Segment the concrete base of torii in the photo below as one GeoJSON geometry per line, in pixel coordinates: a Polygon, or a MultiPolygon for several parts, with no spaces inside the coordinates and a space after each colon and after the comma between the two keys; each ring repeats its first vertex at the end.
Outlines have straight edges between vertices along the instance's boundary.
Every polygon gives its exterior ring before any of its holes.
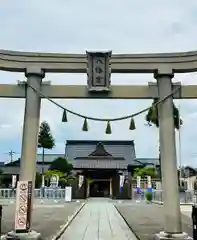
{"type": "Polygon", "coordinates": [[[189,237],[187,233],[183,232],[184,233],[175,234],[171,234],[163,232],[159,232],[161,233],[155,234],[153,239],[156,240],[191,240],[194,238],[189,237]]]}
{"type": "Polygon", "coordinates": [[[31,231],[23,233],[17,233],[14,231],[9,232],[7,235],[6,237],[5,235],[5,239],[14,240],[14,239],[21,240],[41,240],[42,238],[41,239],[41,234],[33,230],[31,230],[31,231]]]}

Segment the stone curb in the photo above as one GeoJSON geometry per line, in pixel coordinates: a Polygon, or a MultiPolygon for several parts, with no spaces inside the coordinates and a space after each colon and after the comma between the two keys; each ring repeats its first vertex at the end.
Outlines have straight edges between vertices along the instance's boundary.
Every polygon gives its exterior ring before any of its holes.
{"type": "Polygon", "coordinates": [[[0,239],[2,240],[6,240],[7,236],[8,235],[2,235],[0,239]]]}
{"type": "Polygon", "coordinates": [[[65,231],[75,218],[78,214],[83,208],[86,204],[86,202],[83,202],[80,206],[70,218],[68,218],[68,222],[67,220],[66,224],[63,225],[58,233],[54,236],[53,236],[51,240],[58,240],[62,235],[65,231]]]}
{"type": "Polygon", "coordinates": [[[114,206],[122,218],[125,222],[126,224],[133,234],[135,236],[136,240],[140,240],[140,239],[132,228],[129,224],[125,217],[123,215],[116,206],[115,204],[114,206]]]}
{"type": "MultiPolygon", "coordinates": [[[[59,231],[55,236],[53,236],[51,240],[58,240],[62,235],[66,229],[72,222],[78,214],[83,208],[85,206],[86,202],[83,202],[80,206],[74,213],[74,214],[70,216],[72,217],[69,217],[67,222],[65,222],[67,223],[63,225],[59,231]]],[[[5,240],[7,239],[7,235],[2,235],[0,238],[0,240],[5,240]]]]}
{"type": "Polygon", "coordinates": [[[152,201],[153,204],[162,205],[163,205],[163,202],[159,201],[152,201]]]}
{"type": "MultiPolygon", "coordinates": [[[[192,203],[180,203],[181,206],[191,206],[194,204],[192,203]]],[[[163,202],[159,201],[152,201],[153,204],[162,205],[163,205],[163,202]]]]}

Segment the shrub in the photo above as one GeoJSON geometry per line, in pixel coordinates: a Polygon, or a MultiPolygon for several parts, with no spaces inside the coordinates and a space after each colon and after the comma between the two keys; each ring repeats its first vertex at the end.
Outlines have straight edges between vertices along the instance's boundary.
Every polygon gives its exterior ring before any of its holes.
{"type": "Polygon", "coordinates": [[[146,192],[146,200],[148,201],[152,201],[152,193],[150,192],[146,192]]]}

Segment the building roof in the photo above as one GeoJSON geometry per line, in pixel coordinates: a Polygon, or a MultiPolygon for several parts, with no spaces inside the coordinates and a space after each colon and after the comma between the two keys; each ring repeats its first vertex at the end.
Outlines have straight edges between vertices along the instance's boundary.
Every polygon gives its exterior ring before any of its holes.
{"type": "Polygon", "coordinates": [[[117,169],[123,169],[127,168],[127,165],[133,163],[133,159],[136,157],[135,154],[134,141],[95,141],[86,140],[88,141],[67,141],[65,154],[67,159],[73,164],[74,168],[99,168],[104,169],[102,168],[117,169]]]}
{"type": "Polygon", "coordinates": [[[134,147],[134,141],[132,140],[67,140],[66,146],[67,145],[88,145],[86,144],[91,145],[95,145],[99,143],[100,142],[101,142],[105,145],[133,145],[134,147]]]}
{"type": "Polygon", "coordinates": [[[136,158],[133,160],[135,163],[135,165],[154,165],[152,166],[156,165],[160,165],[159,158],[136,158]]]}
{"type": "Polygon", "coordinates": [[[87,155],[89,156],[83,157],[76,157],[75,160],[103,160],[101,161],[106,160],[125,160],[125,158],[123,157],[114,157],[113,155],[106,151],[106,150],[102,142],[98,142],[94,150],[89,154],[87,155]]]}
{"type": "Polygon", "coordinates": [[[105,160],[94,160],[86,161],[88,160],[83,160],[77,161],[79,160],[74,160],[72,164],[73,164],[73,168],[78,169],[115,169],[126,170],[128,165],[129,164],[123,161],[105,160]]]}
{"type": "Polygon", "coordinates": [[[73,167],[76,169],[127,169],[128,163],[126,162],[124,157],[116,157],[107,151],[106,150],[103,143],[102,142],[98,142],[96,145],[95,149],[91,152],[85,157],[77,157],[73,160],[72,161],[73,167]]]}

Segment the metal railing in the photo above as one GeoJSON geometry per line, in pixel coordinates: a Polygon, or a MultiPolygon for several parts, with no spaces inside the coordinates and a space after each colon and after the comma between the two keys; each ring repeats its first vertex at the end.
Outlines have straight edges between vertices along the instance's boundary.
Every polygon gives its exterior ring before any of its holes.
{"type": "MultiPolygon", "coordinates": [[[[34,189],[34,197],[38,199],[64,199],[65,197],[65,189],[52,189],[47,188],[43,189],[34,189]]],[[[12,189],[6,188],[8,189],[0,189],[0,199],[15,199],[16,197],[16,189],[12,189]]]]}
{"type": "MultiPolygon", "coordinates": [[[[44,189],[34,189],[34,197],[37,199],[65,199],[65,189],[58,189],[46,188],[44,189]]],[[[195,203],[197,198],[193,191],[187,191],[183,192],[180,192],[180,203],[195,203]]],[[[0,199],[15,199],[16,197],[16,189],[13,189],[7,188],[5,189],[0,189],[0,199]]],[[[145,201],[146,199],[146,193],[147,189],[141,189],[141,193],[139,194],[137,194],[135,189],[133,189],[133,193],[132,195],[134,200],[145,201]]],[[[156,201],[163,202],[163,191],[161,190],[154,190],[153,188],[153,201],[156,201]]]]}
{"type": "MultiPolygon", "coordinates": [[[[180,192],[180,203],[195,203],[196,201],[196,194],[195,196],[194,191],[187,191],[183,192],[180,192]]],[[[163,200],[163,191],[161,190],[153,190],[152,195],[153,193],[152,197],[153,201],[163,202],[164,198],[163,200]]],[[[138,200],[143,201],[141,200],[146,200],[146,192],[147,190],[145,189],[141,189],[141,193],[139,194],[138,195],[134,189],[133,196],[133,198],[134,200],[138,200]]]]}
{"type": "MultiPolygon", "coordinates": [[[[187,191],[183,192],[180,192],[180,203],[192,203],[196,202],[196,197],[194,193],[194,191],[187,191]]],[[[157,190],[153,191],[153,198],[156,202],[157,201],[163,202],[163,191],[161,190],[157,190]]]]}

